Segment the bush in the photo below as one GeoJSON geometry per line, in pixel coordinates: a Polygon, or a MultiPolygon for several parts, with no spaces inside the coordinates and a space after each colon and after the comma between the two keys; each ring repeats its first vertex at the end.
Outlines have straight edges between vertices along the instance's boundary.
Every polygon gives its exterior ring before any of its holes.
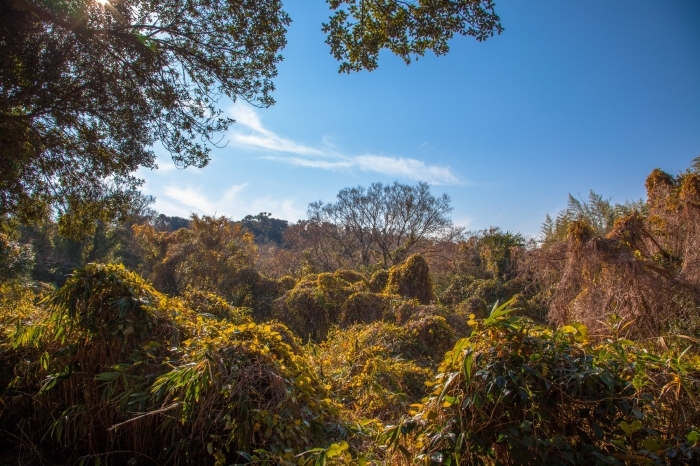
{"type": "Polygon", "coordinates": [[[429,313],[416,315],[407,324],[407,328],[416,340],[424,347],[427,354],[436,361],[439,361],[449,349],[453,347],[457,339],[454,330],[443,316],[429,313]]]}
{"type": "Polygon", "coordinates": [[[392,321],[394,316],[389,314],[389,298],[385,295],[368,292],[359,292],[351,295],[342,305],[339,323],[343,328],[356,323],[363,323],[367,324],[387,318],[392,321]]]}
{"type": "Polygon", "coordinates": [[[372,292],[376,293],[380,293],[385,289],[388,282],[389,275],[389,271],[386,269],[380,269],[375,272],[372,276],[369,282],[369,287],[372,292]]]}
{"type": "Polygon", "coordinates": [[[27,281],[34,266],[34,254],[31,245],[23,245],[11,240],[9,236],[0,231],[0,280],[4,281],[16,279],[27,281]]]}
{"type": "Polygon", "coordinates": [[[418,254],[411,255],[402,265],[392,267],[389,271],[388,281],[385,289],[386,293],[393,294],[397,294],[405,297],[417,299],[422,304],[430,304],[434,297],[428,264],[423,257],[418,254]]]}
{"type": "Polygon", "coordinates": [[[291,290],[277,300],[272,316],[285,324],[300,337],[304,339],[310,338],[316,341],[323,341],[331,325],[339,321],[342,306],[346,299],[355,293],[365,289],[362,281],[352,284],[329,273],[307,275],[291,290]]]}
{"type": "Polygon", "coordinates": [[[353,270],[341,269],[334,272],[333,276],[339,279],[344,280],[350,283],[362,282],[365,286],[369,285],[367,281],[363,275],[353,270]]]}
{"type": "Polygon", "coordinates": [[[182,298],[185,307],[200,314],[217,319],[223,319],[236,325],[246,324],[251,322],[249,308],[235,307],[231,305],[218,295],[208,292],[190,289],[185,292],[182,298]]]}
{"type": "Polygon", "coordinates": [[[432,361],[426,349],[416,339],[409,329],[389,323],[375,322],[368,325],[358,324],[343,330],[335,328],[328,334],[328,339],[318,347],[318,353],[314,359],[318,371],[326,382],[330,384],[332,391],[342,400],[348,416],[355,421],[376,417],[385,422],[395,419],[408,409],[409,404],[419,401],[425,392],[425,383],[433,373],[428,367],[432,361]]]}
{"type": "Polygon", "coordinates": [[[296,461],[295,456],[332,438],[331,433],[344,429],[326,429],[334,424],[335,410],[326,390],[296,345],[286,344],[291,337],[275,330],[280,325],[259,325],[240,315],[238,325],[191,310],[185,303],[197,303],[211,314],[230,308],[210,295],[191,294],[184,300],[161,295],[136,275],[119,266],[92,264],[74,274],[47,302],[43,319],[17,326],[13,333],[2,335],[2,373],[16,374],[14,379],[1,387],[3,412],[0,418],[0,441],[6,451],[14,450],[18,463],[57,463],[94,462],[117,464],[149,462],[157,464],[227,464],[239,462],[257,450],[256,456],[271,458],[268,462],[296,461]],[[21,438],[9,434],[19,429],[25,434],[21,438]]]}
{"type": "Polygon", "coordinates": [[[287,275],[282,277],[278,279],[278,284],[280,289],[286,291],[290,290],[296,286],[296,280],[292,277],[287,275]]]}
{"type": "MultiPolygon", "coordinates": [[[[409,418],[386,430],[380,440],[399,455],[398,447],[420,462],[446,464],[569,465],[644,463],[697,464],[700,459],[699,433],[692,428],[700,423],[697,398],[700,393],[700,367],[696,356],[681,355],[673,350],[658,356],[628,340],[614,338],[603,342],[588,341],[586,328],[578,323],[555,331],[535,325],[528,319],[510,317],[507,302],[482,321],[471,321],[474,331],[470,337],[461,339],[445,357],[431,386],[431,393],[409,418]]],[[[623,326],[616,320],[611,332],[618,335],[623,326]]]]}

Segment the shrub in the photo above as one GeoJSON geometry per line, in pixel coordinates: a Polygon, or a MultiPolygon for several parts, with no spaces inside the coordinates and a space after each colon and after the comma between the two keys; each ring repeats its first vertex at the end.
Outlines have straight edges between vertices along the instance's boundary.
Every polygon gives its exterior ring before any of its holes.
{"type": "Polygon", "coordinates": [[[341,269],[334,272],[333,276],[339,279],[344,280],[350,283],[354,283],[361,282],[368,286],[368,282],[367,281],[362,274],[353,270],[341,269]]]}
{"type": "Polygon", "coordinates": [[[418,254],[411,255],[402,265],[392,267],[389,271],[389,275],[385,291],[390,294],[396,294],[411,298],[415,298],[422,304],[429,304],[434,298],[431,279],[428,265],[424,258],[418,254]]]}
{"type": "Polygon", "coordinates": [[[457,339],[454,331],[445,318],[442,316],[431,313],[425,313],[421,315],[416,315],[407,323],[407,328],[416,340],[425,348],[425,352],[432,358],[439,361],[449,349],[453,347],[457,339]]]}
{"type": "Polygon", "coordinates": [[[328,334],[328,339],[318,347],[318,354],[314,359],[318,371],[326,382],[330,384],[332,391],[342,400],[348,416],[355,421],[376,417],[383,421],[387,422],[401,415],[411,403],[419,401],[425,392],[425,383],[433,373],[428,367],[432,361],[427,353],[426,348],[417,340],[409,329],[389,323],[375,322],[368,325],[358,324],[342,330],[335,328],[328,334]]]}
{"type": "Polygon", "coordinates": [[[310,275],[301,280],[295,287],[277,300],[272,316],[285,324],[302,339],[310,338],[316,341],[324,340],[331,325],[338,322],[343,304],[348,297],[354,293],[363,289],[362,282],[352,284],[329,273],[322,273],[317,275],[310,275]]]}
{"type": "Polygon", "coordinates": [[[380,269],[373,273],[371,278],[369,282],[369,287],[372,292],[379,293],[383,291],[386,287],[388,281],[389,275],[389,271],[386,269],[380,269]]]}
{"type": "Polygon", "coordinates": [[[621,321],[613,322],[612,339],[600,342],[588,341],[586,326],[574,324],[555,331],[535,325],[531,320],[507,316],[512,311],[506,303],[482,321],[471,321],[474,331],[470,337],[461,339],[445,357],[431,386],[431,393],[409,418],[386,429],[380,440],[398,455],[400,450],[419,462],[444,464],[569,465],[644,463],[696,464],[700,460],[699,433],[692,428],[700,422],[697,398],[700,393],[700,365],[697,357],[672,351],[658,356],[634,343],[617,337],[622,329],[621,321]]]}
{"type": "Polygon", "coordinates": [[[61,289],[48,299],[44,319],[18,326],[12,334],[3,336],[3,372],[17,375],[10,383],[1,387],[3,412],[0,418],[0,440],[7,452],[13,447],[19,462],[43,463],[49,460],[65,464],[79,461],[117,464],[146,461],[158,464],[228,464],[241,461],[260,448],[271,463],[296,460],[294,456],[328,440],[341,429],[325,430],[335,422],[335,408],[304,355],[283,341],[291,337],[275,330],[280,325],[258,325],[241,316],[239,325],[195,312],[184,305],[188,300],[208,309],[227,309],[225,304],[209,295],[192,294],[184,300],[164,296],[122,266],[92,264],[74,274],[61,289]],[[21,438],[8,434],[19,430],[25,434],[21,438]]]}
{"type": "Polygon", "coordinates": [[[281,290],[287,291],[293,289],[296,284],[296,280],[292,277],[287,275],[282,277],[278,279],[278,284],[281,290]]]}
{"type": "Polygon", "coordinates": [[[393,316],[389,314],[389,302],[387,296],[380,294],[368,292],[359,292],[351,295],[342,305],[339,323],[342,328],[357,323],[363,323],[368,324],[377,321],[382,320],[386,317],[392,320],[393,316]]]}
{"type": "Polygon", "coordinates": [[[250,312],[250,308],[235,307],[231,305],[218,295],[208,292],[190,289],[185,292],[182,298],[185,307],[200,314],[219,319],[223,319],[236,325],[246,324],[252,322],[249,316],[250,312]]]}

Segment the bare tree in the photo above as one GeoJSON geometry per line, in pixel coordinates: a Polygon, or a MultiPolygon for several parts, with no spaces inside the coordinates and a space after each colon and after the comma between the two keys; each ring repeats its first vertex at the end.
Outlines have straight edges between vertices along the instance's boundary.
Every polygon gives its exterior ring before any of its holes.
{"type": "Polygon", "coordinates": [[[368,188],[361,187],[345,188],[338,193],[337,202],[324,204],[320,201],[309,204],[308,214],[310,221],[319,224],[331,224],[337,226],[332,231],[333,240],[343,246],[339,248],[349,254],[354,250],[359,257],[359,262],[364,265],[369,265],[375,260],[380,259],[385,266],[402,262],[410,254],[424,241],[442,235],[452,228],[450,198],[445,194],[439,197],[432,196],[428,183],[420,182],[414,186],[394,182],[391,186],[375,182],[368,188]]]}

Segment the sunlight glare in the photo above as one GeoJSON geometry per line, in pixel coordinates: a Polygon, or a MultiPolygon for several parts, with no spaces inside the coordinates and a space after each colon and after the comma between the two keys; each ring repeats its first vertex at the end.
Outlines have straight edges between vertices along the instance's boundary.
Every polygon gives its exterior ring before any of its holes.
{"type": "Polygon", "coordinates": [[[109,2],[109,0],[96,0],[97,4],[104,6],[108,4],[109,2]]]}

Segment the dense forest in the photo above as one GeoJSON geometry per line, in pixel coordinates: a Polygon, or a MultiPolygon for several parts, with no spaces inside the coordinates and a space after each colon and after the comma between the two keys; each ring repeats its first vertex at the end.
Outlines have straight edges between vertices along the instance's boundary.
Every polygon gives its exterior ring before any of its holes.
{"type": "Polygon", "coordinates": [[[655,169],[646,180],[647,200],[615,204],[592,192],[586,200],[570,197],[567,209],[546,218],[537,239],[494,228],[469,233],[452,225],[449,196],[433,197],[427,185],[381,184],[340,190],[334,202],[309,204],[308,219],[291,224],[264,212],[237,220],[211,216],[169,217],[151,210],[152,197],[137,196],[126,214],[75,239],[60,234],[61,225],[50,218],[30,224],[7,224],[1,236],[0,438],[3,461],[25,464],[611,464],[697,464],[700,453],[700,350],[700,172],[695,165],[677,177],[655,169]]]}

